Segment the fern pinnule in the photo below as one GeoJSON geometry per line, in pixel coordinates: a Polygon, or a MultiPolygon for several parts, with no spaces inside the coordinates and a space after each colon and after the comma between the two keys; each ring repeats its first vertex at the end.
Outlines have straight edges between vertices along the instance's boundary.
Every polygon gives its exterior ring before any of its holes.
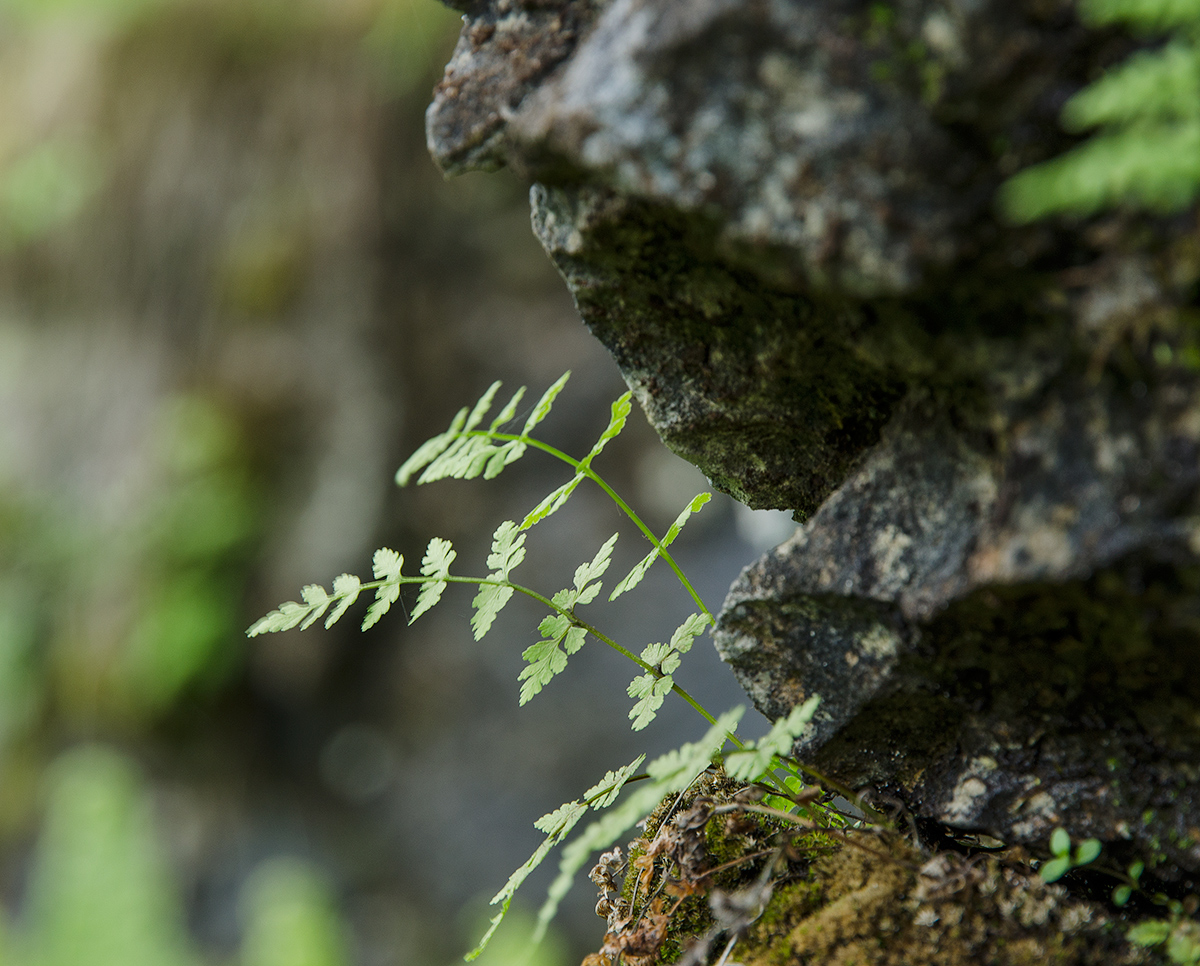
{"type": "Polygon", "coordinates": [[[496,530],[493,536],[492,549],[487,559],[487,566],[493,569],[488,582],[481,583],[473,602],[474,612],[471,622],[475,640],[480,640],[487,633],[499,612],[511,600],[514,590],[508,583],[510,572],[525,559],[525,533],[520,533],[514,521],[504,521],[496,530]]]}
{"type": "Polygon", "coordinates": [[[527,437],[532,430],[549,415],[555,399],[565,386],[572,372],[568,370],[545,391],[529,415],[522,429],[520,436],[527,437]]]}
{"type": "Polygon", "coordinates": [[[446,578],[449,574],[449,568],[456,555],[449,540],[434,537],[429,542],[421,567],[422,575],[431,579],[421,584],[417,602],[409,618],[410,624],[436,604],[440,599],[447,585],[446,578]]]}
{"type": "Polygon", "coordinates": [[[403,556],[388,548],[381,548],[373,555],[373,573],[376,580],[381,582],[376,591],[376,597],[370,606],[361,626],[362,631],[367,630],[386,614],[399,597],[401,572],[403,561],[403,556]]]}
{"type": "Polygon", "coordinates": [[[608,599],[613,602],[617,597],[637,586],[645,576],[652,564],[657,560],[664,550],[673,543],[692,514],[699,511],[711,498],[712,493],[704,492],[694,497],[678,516],[662,539],[616,586],[608,599]]]}

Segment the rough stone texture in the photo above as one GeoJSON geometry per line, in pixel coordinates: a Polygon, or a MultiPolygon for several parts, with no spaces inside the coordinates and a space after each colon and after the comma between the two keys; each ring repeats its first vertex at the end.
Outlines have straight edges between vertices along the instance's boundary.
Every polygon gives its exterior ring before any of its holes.
{"type": "Polygon", "coordinates": [[[443,88],[429,111],[431,151],[448,170],[506,161],[539,181],[531,192],[535,232],[570,286],[584,321],[612,353],[664,442],[749,506],[791,508],[806,525],[795,539],[747,570],[731,590],[715,639],[760,710],[775,717],[812,692],[824,698],[818,723],[799,750],[838,778],[885,787],[920,815],[1020,842],[1042,842],[1055,825],[1162,864],[1164,876],[1200,873],[1200,689],[1194,669],[1200,653],[1200,354],[1194,325],[1200,303],[1200,227],[1193,212],[1172,220],[1119,215],[1019,230],[994,216],[994,191],[1008,174],[1065,146],[1055,120],[1065,98],[1128,49],[1130,41],[1078,27],[1071,3],[905,0],[890,8],[845,0],[620,0],[588,4],[494,1],[471,12],[448,79],[491,78],[496,58],[468,44],[479,25],[515,31],[566,22],[555,65],[462,103],[443,88]],[[478,159],[445,133],[468,125],[490,132],[478,159]]]}

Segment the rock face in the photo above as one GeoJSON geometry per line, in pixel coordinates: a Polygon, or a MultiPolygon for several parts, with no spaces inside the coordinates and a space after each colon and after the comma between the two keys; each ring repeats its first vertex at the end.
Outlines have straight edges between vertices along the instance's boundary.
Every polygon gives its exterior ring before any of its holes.
{"type": "Polygon", "coordinates": [[[1063,99],[1126,49],[1125,42],[1081,29],[1068,2],[811,2],[707,0],[497,1],[470,4],[461,40],[428,114],[430,151],[448,172],[508,163],[532,177],[533,229],[571,288],[585,323],[612,353],[664,442],[749,506],[790,508],[805,525],[795,538],[748,569],[729,592],[715,641],[758,707],[774,718],[815,692],[823,697],[819,720],[798,751],[836,778],[886,789],[922,816],[1018,842],[1041,843],[1056,825],[1161,864],[1164,877],[1200,875],[1200,359],[1194,325],[1200,276],[1200,229],[1193,213],[1172,220],[1114,216],[1033,229],[1008,226],[994,211],[995,190],[1008,174],[1063,148],[1056,121],[1063,99]]]}

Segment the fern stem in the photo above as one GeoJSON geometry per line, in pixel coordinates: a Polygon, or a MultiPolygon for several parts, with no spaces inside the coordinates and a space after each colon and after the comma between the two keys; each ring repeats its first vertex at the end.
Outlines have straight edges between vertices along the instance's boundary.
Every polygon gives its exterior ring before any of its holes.
{"type": "Polygon", "coordinates": [[[490,439],[509,442],[520,442],[542,451],[569,465],[578,473],[582,473],[602,488],[605,492],[658,550],[660,555],[668,564],[701,611],[715,624],[715,618],[699,594],[654,533],[612,487],[589,466],[556,448],[531,437],[481,430],[460,434],[466,436],[482,436],[490,439]]]}
{"type": "MultiPolygon", "coordinates": [[[[661,678],[663,673],[617,642],[594,626],[578,617],[571,611],[559,607],[550,599],[530,588],[505,580],[447,575],[441,579],[449,583],[506,586],[539,602],[552,611],[569,619],[572,624],[581,628],[649,673],[661,678]]],[[[716,719],[687,691],[679,685],[673,683],[672,690],[711,724],[716,724],[716,719]]],[[[373,589],[390,582],[401,583],[422,583],[430,581],[428,577],[402,576],[394,581],[381,580],[362,583],[361,589],[373,589]]],[[[733,732],[726,735],[739,749],[745,745],[733,732]]]]}

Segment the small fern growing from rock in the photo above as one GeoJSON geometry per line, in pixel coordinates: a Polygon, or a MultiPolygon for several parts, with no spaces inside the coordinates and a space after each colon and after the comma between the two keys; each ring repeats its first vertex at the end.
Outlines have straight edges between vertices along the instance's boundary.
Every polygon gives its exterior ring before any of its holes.
{"type": "Polygon", "coordinates": [[[731,776],[769,788],[768,806],[788,811],[802,810],[823,824],[842,825],[839,815],[822,813],[809,794],[801,796],[803,767],[788,754],[811,720],[819,703],[815,697],[800,705],[758,742],[744,742],[735,735],[743,707],[715,718],[675,681],[674,674],[696,638],[714,624],[714,616],[667,550],[687,522],[712,496],[703,492],[691,500],[660,539],[594,469],[592,463],[622,430],[631,411],[631,392],[613,402],[609,423],[589,452],[579,461],[530,434],[548,416],[570,373],[547,389],[516,434],[505,429],[515,418],[526,389],[520,387],[485,426],[501,383],[495,382],[473,407],[460,410],[447,430],[422,444],[395,474],[399,486],[447,479],[494,478],[530,450],[540,450],[570,467],[573,476],[537,503],[521,521],[503,521],[494,532],[485,577],[451,574],[457,555],[450,541],[436,536],[427,545],[418,573],[404,574],[404,556],[387,547],[374,552],[371,581],[347,573],[334,578],[331,591],[316,583],[302,588],[300,601],[287,601],[248,628],[250,636],[310,626],[323,618],[326,629],[342,618],[363,592],[375,592],[360,626],[366,631],[388,613],[406,584],[419,588],[410,624],[436,605],[451,582],[476,586],[471,624],[476,641],[483,638],[514,594],[523,594],[545,607],[548,613],[538,626],[541,639],[522,652],[526,665],[519,675],[521,706],[532,699],[557,676],[591,636],[639,666],[627,693],[636,700],[629,713],[634,731],[647,727],[668,695],[673,693],[694,708],[711,726],[702,739],[653,760],[640,772],[645,756],[609,773],[581,796],[534,822],[546,839],[491,900],[501,908],[469,960],[480,953],[503,918],[519,885],[571,833],[589,811],[608,810],[563,848],[559,872],[539,916],[536,938],[541,936],[576,875],[593,852],[609,848],[666,796],[684,790],[714,762],[724,762],[731,776]],[[653,545],[649,553],[612,588],[610,601],[635,588],[659,558],[669,565],[698,608],[675,631],[668,643],[651,643],[635,654],[581,616],[579,610],[599,597],[619,534],[614,534],[575,570],[571,585],[547,596],[512,579],[526,556],[526,531],[562,508],[584,480],[599,486],[653,545]],[[637,789],[617,803],[627,783],[638,781],[637,789]]]}

